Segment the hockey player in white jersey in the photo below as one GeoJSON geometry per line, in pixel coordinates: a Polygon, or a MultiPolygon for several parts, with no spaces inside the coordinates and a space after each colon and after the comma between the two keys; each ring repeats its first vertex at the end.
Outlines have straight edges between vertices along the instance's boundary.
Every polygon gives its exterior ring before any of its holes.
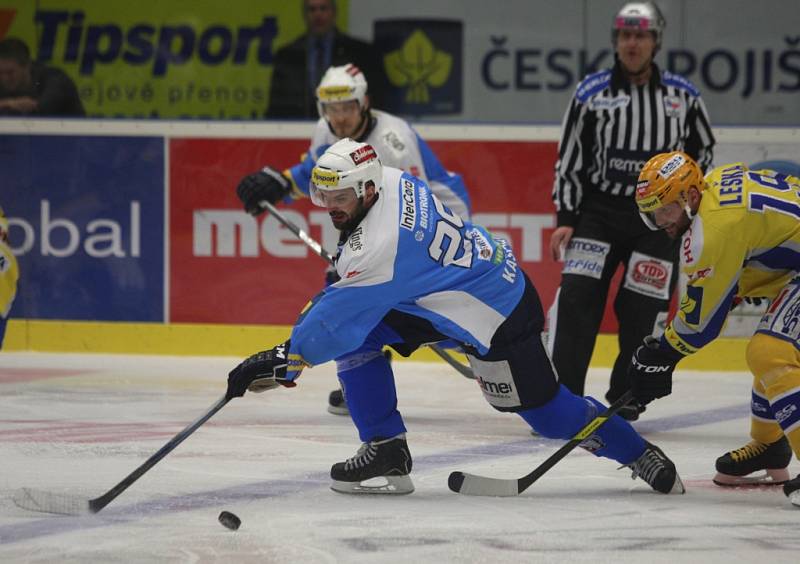
{"type": "Polygon", "coordinates": [[[367,92],[368,84],[362,72],[352,64],[328,68],[317,89],[319,119],[316,125],[309,149],[300,163],[282,172],[268,166],[257,172],[244,177],[237,188],[237,194],[249,212],[261,213],[259,201],[266,200],[273,204],[282,201],[290,201],[308,196],[312,170],[321,154],[339,139],[350,138],[372,145],[384,165],[401,169],[425,181],[436,196],[453,211],[468,220],[471,210],[471,204],[462,177],[445,169],[428,145],[405,120],[385,112],[371,108],[367,92]]]}
{"type": "MultiPolygon", "coordinates": [[[[282,172],[268,166],[257,172],[243,177],[237,188],[237,194],[248,212],[256,214],[262,211],[259,201],[266,200],[273,204],[282,201],[287,202],[308,196],[312,170],[321,154],[337,140],[347,137],[368,143],[375,149],[384,165],[401,169],[425,181],[437,197],[450,209],[465,219],[469,219],[471,211],[469,196],[461,176],[446,170],[426,143],[407,122],[396,116],[371,108],[368,93],[368,85],[363,73],[352,64],[330,67],[323,77],[317,90],[319,118],[309,148],[300,163],[282,172]]],[[[347,415],[347,410],[340,389],[330,393],[328,409],[332,414],[347,415]]],[[[329,271],[328,280],[334,279],[333,272],[329,271]]]]}
{"type": "MultiPolygon", "coordinates": [[[[363,445],[351,459],[332,465],[332,489],[338,492],[404,494],[414,491],[410,475],[412,460],[406,439],[406,428],[399,412],[391,365],[380,352],[385,344],[406,356],[423,344],[451,339],[463,344],[485,399],[498,411],[517,413],[543,437],[570,438],[605,407],[598,400],[576,396],[559,384],[540,338],[544,319],[539,297],[529,278],[519,267],[508,242],[493,239],[485,229],[462,219],[439,201],[424,182],[400,170],[382,166],[373,147],[344,138],[328,149],[319,159],[312,173],[311,197],[315,204],[326,207],[335,226],[345,234],[335,266],[341,279],[325,289],[304,308],[287,342],[249,357],[229,373],[227,397],[284,386],[293,387],[303,368],[335,359],[346,400],[363,445]],[[384,482],[378,485],[363,483],[379,476],[384,482]]],[[[674,464],[655,446],[648,443],[622,418],[615,416],[583,443],[586,449],[627,466],[659,493],[684,492],[674,464]]]]}

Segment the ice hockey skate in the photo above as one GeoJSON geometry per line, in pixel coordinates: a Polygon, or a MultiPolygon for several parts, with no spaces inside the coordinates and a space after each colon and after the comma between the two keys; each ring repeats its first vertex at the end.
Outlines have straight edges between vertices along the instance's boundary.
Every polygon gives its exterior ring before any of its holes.
{"type": "Polygon", "coordinates": [[[779,441],[769,444],[762,443],[754,440],[742,447],[729,452],[715,460],[717,473],[713,480],[716,485],[726,486],[763,485],[768,486],[779,485],[789,480],[790,476],[787,468],[791,459],[792,451],[786,438],[782,437],[779,441]],[[762,470],[766,472],[753,476],[749,475],[762,470]]]}
{"type": "Polygon", "coordinates": [[[679,494],[685,493],[685,489],[674,464],[658,447],[646,441],[646,448],[643,454],[635,461],[627,465],[633,471],[632,478],[639,477],[645,481],[656,491],[666,494],[674,493],[679,494]]]}
{"type": "Polygon", "coordinates": [[[783,490],[785,494],[793,505],[800,507],[800,473],[798,476],[793,479],[784,482],[783,486],[783,490]]]}
{"type": "Polygon", "coordinates": [[[349,410],[345,401],[342,389],[337,389],[330,392],[328,400],[328,404],[327,411],[332,414],[339,415],[349,415],[349,410]]]}
{"type": "Polygon", "coordinates": [[[343,462],[334,464],[331,469],[332,490],[342,493],[369,494],[409,494],[415,490],[409,475],[412,468],[412,460],[404,434],[387,439],[380,438],[362,444],[355,456],[343,462]]]}

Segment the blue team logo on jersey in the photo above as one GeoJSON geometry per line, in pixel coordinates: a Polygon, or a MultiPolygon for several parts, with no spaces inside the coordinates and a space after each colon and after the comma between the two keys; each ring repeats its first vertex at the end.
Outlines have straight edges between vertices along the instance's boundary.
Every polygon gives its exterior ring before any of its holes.
{"type": "Polygon", "coordinates": [[[390,88],[385,99],[384,109],[394,113],[409,115],[424,115],[458,113],[462,111],[462,80],[463,22],[452,20],[397,19],[397,20],[377,20],[374,25],[375,46],[380,55],[390,88]]]}

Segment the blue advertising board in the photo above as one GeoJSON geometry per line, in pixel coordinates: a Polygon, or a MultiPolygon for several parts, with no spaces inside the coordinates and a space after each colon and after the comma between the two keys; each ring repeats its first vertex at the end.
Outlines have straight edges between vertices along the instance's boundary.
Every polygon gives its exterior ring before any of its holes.
{"type": "Polygon", "coordinates": [[[9,242],[19,261],[20,278],[17,298],[10,313],[11,318],[110,321],[164,321],[164,139],[160,137],[46,136],[11,135],[0,137],[0,202],[9,218],[9,242]]]}

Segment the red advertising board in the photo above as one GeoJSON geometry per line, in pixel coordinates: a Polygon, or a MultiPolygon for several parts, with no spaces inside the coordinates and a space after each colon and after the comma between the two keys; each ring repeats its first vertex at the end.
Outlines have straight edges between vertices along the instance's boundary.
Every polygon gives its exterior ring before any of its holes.
{"type": "MultiPolygon", "coordinates": [[[[249,139],[172,139],[170,146],[170,207],[170,321],[179,322],[292,324],[303,305],[322,288],[325,264],[272,218],[250,218],[243,213],[234,189],[241,177],[267,164],[281,169],[295,164],[308,146],[308,139],[253,140],[249,139]]],[[[462,173],[469,191],[477,222],[510,236],[523,266],[537,286],[545,309],[551,304],[560,279],[560,264],[550,259],[547,244],[556,220],[550,196],[557,148],[554,142],[433,141],[429,143],[446,168],[462,173]]],[[[336,237],[324,212],[306,200],[284,208],[291,218],[333,252],[336,237]]]]}

